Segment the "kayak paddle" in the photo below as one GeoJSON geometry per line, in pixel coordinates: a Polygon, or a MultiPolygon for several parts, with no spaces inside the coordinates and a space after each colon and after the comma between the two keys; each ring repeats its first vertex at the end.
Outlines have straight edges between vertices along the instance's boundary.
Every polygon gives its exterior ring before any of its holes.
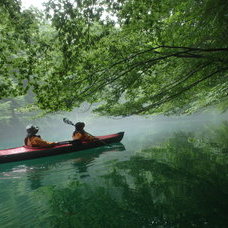
{"type": "Polygon", "coordinates": [[[66,118],[63,118],[63,122],[70,125],[75,126],[75,124],[73,122],[66,118]]]}

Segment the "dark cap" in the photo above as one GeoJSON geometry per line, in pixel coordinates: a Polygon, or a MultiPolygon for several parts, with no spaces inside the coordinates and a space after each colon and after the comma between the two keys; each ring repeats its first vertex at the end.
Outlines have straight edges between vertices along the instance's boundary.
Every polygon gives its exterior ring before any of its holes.
{"type": "Polygon", "coordinates": [[[83,122],[77,122],[75,125],[76,130],[79,131],[83,130],[85,126],[85,123],[83,122]]]}

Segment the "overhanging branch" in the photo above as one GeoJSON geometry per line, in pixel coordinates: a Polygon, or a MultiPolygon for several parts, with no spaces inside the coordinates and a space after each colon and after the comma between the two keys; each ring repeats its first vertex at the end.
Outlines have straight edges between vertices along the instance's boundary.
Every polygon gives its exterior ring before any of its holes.
{"type": "Polygon", "coordinates": [[[134,114],[140,114],[140,113],[148,111],[148,110],[159,106],[172,100],[176,97],[189,90],[197,85],[202,82],[218,73],[228,70],[228,66],[227,68],[224,68],[217,70],[210,74],[205,77],[201,78],[203,79],[198,80],[191,84],[183,88],[183,89],[176,93],[166,98],[159,102],[156,102],[141,109],[137,111],[131,113],[131,115],[134,114]]]}

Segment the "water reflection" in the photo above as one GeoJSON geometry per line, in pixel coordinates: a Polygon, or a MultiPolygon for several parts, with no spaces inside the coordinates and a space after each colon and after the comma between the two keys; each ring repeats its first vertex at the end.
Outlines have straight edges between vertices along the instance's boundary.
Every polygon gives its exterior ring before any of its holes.
{"type": "Polygon", "coordinates": [[[49,159],[45,158],[40,158],[36,159],[17,162],[1,164],[0,169],[0,179],[24,178],[25,176],[30,185],[31,190],[34,190],[44,185],[43,183],[42,183],[46,176],[50,175],[51,171],[52,173],[55,168],[58,172],[59,167],[67,167],[67,169],[72,169],[77,174],[84,173],[78,177],[84,178],[88,177],[87,170],[91,163],[102,154],[112,152],[117,152],[126,150],[122,143],[116,143],[109,147],[101,147],[83,151],[62,155],[53,156],[49,159]]]}
{"type": "Polygon", "coordinates": [[[84,183],[79,180],[70,182],[68,185],[62,188],[56,187],[46,187],[40,188],[37,194],[40,200],[48,200],[49,213],[45,223],[52,227],[205,227],[228,227],[228,221],[227,215],[228,207],[228,168],[227,151],[227,140],[228,126],[226,122],[219,128],[214,130],[209,134],[198,134],[178,132],[161,144],[141,152],[137,155],[126,161],[121,161],[114,164],[108,173],[100,177],[99,182],[95,185],[88,183],[84,183]],[[220,137],[221,131],[223,136],[220,137]]]}
{"type": "Polygon", "coordinates": [[[112,144],[112,147],[102,147],[91,150],[87,150],[83,151],[64,155],[54,156],[47,158],[36,159],[20,162],[1,164],[0,169],[0,227],[31,227],[31,223],[33,227],[52,227],[47,219],[52,215],[49,212],[49,207],[47,203],[48,197],[47,191],[43,194],[38,194],[44,189],[53,189],[58,186],[60,188],[68,185],[73,180],[84,180],[86,173],[90,175],[93,174],[88,168],[96,166],[96,160],[116,155],[124,154],[125,148],[121,143],[118,144],[112,144]],[[82,177],[79,171],[82,163],[86,164],[88,171],[83,173],[84,177],[82,177]]]}

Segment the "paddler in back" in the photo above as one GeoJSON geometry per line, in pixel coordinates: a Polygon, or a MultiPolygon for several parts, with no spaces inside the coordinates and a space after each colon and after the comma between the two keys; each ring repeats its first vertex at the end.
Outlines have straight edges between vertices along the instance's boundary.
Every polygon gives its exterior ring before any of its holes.
{"type": "Polygon", "coordinates": [[[39,130],[38,126],[30,125],[26,127],[27,135],[25,139],[24,138],[24,142],[26,146],[37,147],[52,147],[58,144],[58,143],[53,142],[49,142],[44,140],[39,136],[41,135],[36,135],[36,134],[39,130]]]}

